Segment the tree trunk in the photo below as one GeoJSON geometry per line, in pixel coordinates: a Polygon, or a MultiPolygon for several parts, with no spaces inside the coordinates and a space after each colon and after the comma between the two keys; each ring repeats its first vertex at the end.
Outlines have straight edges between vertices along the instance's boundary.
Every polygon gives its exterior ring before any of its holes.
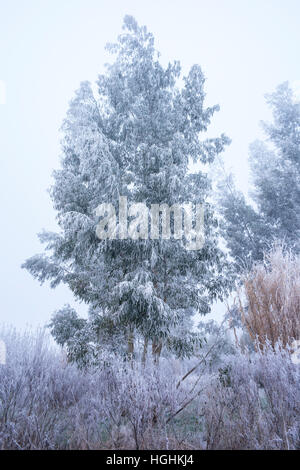
{"type": "Polygon", "coordinates": [[[134,347],[134,336],[132,328],[129,328],[128,336],[127,341],[127,349],[128,355],[130,359],[133,359],[134,347]]]}
{"type": "Polygon", "coordinates": [[[155,364],[158,364],[160,355],[161,354],[162,346],[162,342],[160,339],[156,339],[152,341],[152,353],[153,359],[155,364]]]}

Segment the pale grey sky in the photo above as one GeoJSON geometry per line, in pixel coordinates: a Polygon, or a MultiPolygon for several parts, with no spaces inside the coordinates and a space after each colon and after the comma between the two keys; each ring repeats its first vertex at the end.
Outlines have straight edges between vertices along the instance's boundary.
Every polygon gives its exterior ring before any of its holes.
{"type": "Polygon", "coordinates": [[[63,286],[52,291],[46,284],[42,287],[25,271],[20,269],[21,263],[30,256],[43,250],[35,234],[43,229],[56,229],[55,216],[47,191],[51,183],[51,173],[59,164],[59,128],[74,91],[82,80],[95,81],[108,57],[104,49],[106,42],[113,41],[120,32],[124,15],[131,14],[154,34],[163,62],[179,59],[185,72],[194,62],[201,65],[207,78],[207,104],[220,103],[221,111],[216,115],[212,129],[215,133],[226,132],[232,139],[232,144],[224,155],[227,166],[233,168],[239,187],[247,189],[248,182],[247,156],[249,143],[261,135],[259,121],[270,117],[263,95],[272,91],[280,82],[300,83],[299,47],[300,43],[300,0],[30,0],[0,0],[0,172],[1,222],[0,245],[0,284],[1,288],[0,321],[22,327],[26,324],[36,325],[48,322],[54,310],[68,302],[75,304],[70,293],[63,286]]]}

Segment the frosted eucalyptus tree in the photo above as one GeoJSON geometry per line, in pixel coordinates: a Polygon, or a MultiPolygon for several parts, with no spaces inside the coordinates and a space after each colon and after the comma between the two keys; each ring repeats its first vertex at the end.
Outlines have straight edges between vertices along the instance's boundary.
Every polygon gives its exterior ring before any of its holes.
{"type": "Polygon", "coordinates": [[[206,201],[210,188],[209,180],[204,171],[189,172],[189,161],[201,162],[202,166],[209,165],[229,141],[224,134],[217,138],[200,138],[205,133],[218,106],[204,107],[204,76],[199,66],[193,66],[180,85],[181,71],[179,62],[169,63],[165,68],[160,64],[152,36],[145,27],[139,27],[132,17],[126,16],[122,33],[116,43],[107,47],[116,58],[98,78],[96,93],[88,82],[82,83],[71,104],[63,126],[62,167],[54,173],[55,182],[50,190],[60,228],[60,233],[43,233],[40,237],[49,254],[35,256],[26,261],[25,267],[42,282],[50,279],[52,288],[61,283],[68,285],[76,297],[89,305],[89,320],[80,320],[68,306],[52,319],[53,332],[60,343],[73,342],[75,337],[84,345],[102,342],[109,336],[112,345],[122,345],[121,336],[127,337],[128,351],[132,355],[135,336],[144,337],[144,357],[150,340],[154,356],[158,356],[163,344],[181,354],[187,353],[198,337],[192,333],[188,319],[196,312],[207,313],[213,300],[225,294],[230,284],[223,255],[218,247],[217,227],[212,208],[206,201]],[[117,206],[120,196],[127,198],[128,203],[161,204],[206,203],[204,216],[205,242],[201,250],[187,250],[183,239],[150,239],[138,234],[135,240],[123,236],[113,239],[99,240],[95,231],[100,219],[95,210],[100,204],[113,202],[117,206]]]}

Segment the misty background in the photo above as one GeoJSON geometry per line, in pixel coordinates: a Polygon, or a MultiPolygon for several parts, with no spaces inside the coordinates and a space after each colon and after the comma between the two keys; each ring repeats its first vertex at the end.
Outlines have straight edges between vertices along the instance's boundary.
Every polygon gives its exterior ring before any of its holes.
{"type": "MultiPolygon", "coordinates": [[[[264,94],[273,92],[277,85],[287,80],[300,95],[300,64],[299,60],[300,28],[300,2],[296,0],[150,0],[17,0],[8,1],[0,0],[0,189],[1,211],[0,252],[0,279],[1,293],[0,322],[10,323],[22,328],[28,324],[34,326],[46,324],[55,310],[68,303],[76,307],[79,313],[84,314],[85,307],[76,303],[71,293],[63,285],[52,291],[47,285],[41,286],[20,266],[25,259],[43,250],[36,235],[41,229],[56,230],[55,215],[47,189],[52,183],[51,172],[59,166],[60,146],[60,127],[70,100],[82,80],[94,82],[109,58],[104,48],[107,42],[114,42],[121,30],[124,14],[134,15],[139,24],[145,24],[154,35],[156,48],[160,51],[162,63],[179,59],[185,73],[195,62],[201,65],[206,77],[207,105],[220,104],[220,112],[215,114],[209,133],[216,136],[223,131],[232,139],[232,143],[223,154],[226,168],[235,174],[237,186],[245,192],[249,189],[248,166],[248,146],[254,140],[262,137],[259,121],[271,119],[270,111],[265,103],[264,94]]],[[[212,316],[220,314],[216,310],[212,316]]]]}

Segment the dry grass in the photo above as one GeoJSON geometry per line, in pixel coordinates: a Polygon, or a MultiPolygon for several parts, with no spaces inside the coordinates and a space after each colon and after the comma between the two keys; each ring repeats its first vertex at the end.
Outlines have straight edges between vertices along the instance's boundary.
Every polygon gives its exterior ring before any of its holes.
{"type": "Polygon", "coordinates": [[[244,309],[240,300],[240,306],[243,320],[253,341],[257,341],[261,348],[269,341],[273,348],[279,342],[285,347],[300,338],[300,257],[294,255],[289,251],[285,251],[283,245],[275,245],[269,253],[265,255],[264,262],[256,264],[253,268],[244,278],[244,286],[248,309],[244,309]]]}

